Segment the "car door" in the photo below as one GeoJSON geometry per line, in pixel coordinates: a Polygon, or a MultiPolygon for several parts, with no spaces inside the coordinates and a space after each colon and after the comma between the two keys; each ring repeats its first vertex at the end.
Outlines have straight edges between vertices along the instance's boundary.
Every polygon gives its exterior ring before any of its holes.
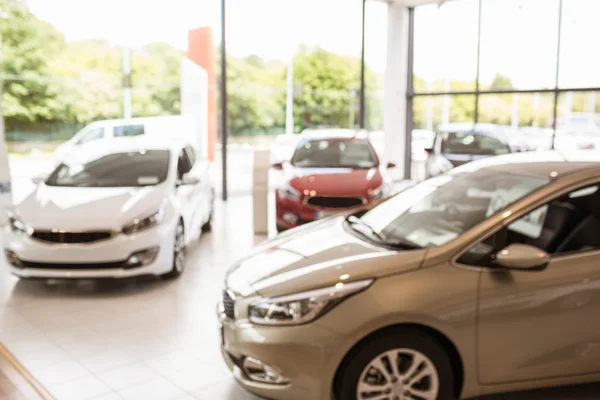
{"type": "Polygon", "coordinates": [[[181,149],[178,155],[177,170],[177,196],[180,207],[180,213],[184,221],[184,225],[187,239],[193,236],[197,227],[194,224],[194,218],[195,204],[197,193],[197,185],[193,184],[184,184],[183,179],[185,175],[189,175],[193,167],[185,150],[181,149]]]}
{"type": "Polygon", "coordinates": [[[197,159],[195,150],[190,146],[186,146],[185,151],[192,166],[190,173],[190,176],[194,177],[197,181],[192,200],[193,204],[189,205],[193,208],[192,215],[193,225],[194,229],[199,228],[208,220],[212,206],[212,189],[209,177],[208,163],[197,159]]]}
{"type": "Polygon", "coordinates": [[[480,255],[487,249],[495,249],[481,271],[478,298],[478,341],[479,379],[484,384],[498,384],[600,373],[600,251],[599,240],[589,238],[594,245],[571,251],[561,251],[559,243],[565,244],[586,220],[586,213],[597,214],[600,203],[597,183],[589,198],[571,197],[590,188],[580,188],[553,200],[531,212],[518,218],[497,233],[476,246],[480,255]],[[552,253],[546,269],[539,271],[504,270],[493,266],[493,255],[510,243],[520,243],[532,245],[552,253]],[[557,215],[566,211],[566,217],[557,215]]]}

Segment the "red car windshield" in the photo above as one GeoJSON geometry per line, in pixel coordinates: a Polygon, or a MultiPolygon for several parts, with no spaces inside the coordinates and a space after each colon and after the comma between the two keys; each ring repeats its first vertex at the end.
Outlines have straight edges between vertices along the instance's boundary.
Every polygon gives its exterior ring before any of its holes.
{"type": "Polygon", "coordinates": [[[364,140],[307,140],[300,143],[295,152],[291,160],[292,165],[302,168],[342,168],[367,169],[377,167],[379,163],[375,151],[369,142],[364,140]]]}

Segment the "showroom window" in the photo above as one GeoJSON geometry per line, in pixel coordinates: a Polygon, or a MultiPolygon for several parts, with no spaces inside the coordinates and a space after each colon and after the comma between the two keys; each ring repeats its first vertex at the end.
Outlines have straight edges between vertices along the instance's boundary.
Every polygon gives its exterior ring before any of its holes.
{"type": "Polygon", "coordinates": [[[423,154],[422,137],[433,137],[441,125],[464,122],[493,124],[499,127],[508,135],[514,151],[561,149],[600,149],[600,73],[600,61],[590,43],[600,35],[600,26],[596,21],[600,6],[600,0],[452,0],[439,5],[435,4],[420,6],[410,9],[409,28],[412,32],[409,48],[409,77],[407,126],[412,133],[412,179],[428,176],[428,172],[414,170],[426,168],[423,154]]]}

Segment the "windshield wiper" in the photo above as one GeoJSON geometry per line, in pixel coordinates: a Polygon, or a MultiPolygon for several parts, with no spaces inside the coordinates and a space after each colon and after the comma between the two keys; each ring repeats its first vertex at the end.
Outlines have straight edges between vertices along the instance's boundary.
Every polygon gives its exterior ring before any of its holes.
{"type": "Polygon", "coordinates": [[[382,235],[376,231],[375,231],[373,227],[372,227],[366,223],[361,219],[353,215],[350,215],[347,219],[348,222],[353,225],[359,225],[364,227],[369,231],[371,235],[375,237],[380,241],[386,243],[388,242],[386,238],[382,235]]]}
{"type": "Polygon", "coordinates": [[[351,215],[345,220],[352,225],[359,225],[367,229],[371,235],[375,237],[378,241],[384,244],[389,246],[407,249],[419,249],[423,247],[404,239],[389,239],[377,231],[372,227],[361,219],[353,215],[351,215]]]}

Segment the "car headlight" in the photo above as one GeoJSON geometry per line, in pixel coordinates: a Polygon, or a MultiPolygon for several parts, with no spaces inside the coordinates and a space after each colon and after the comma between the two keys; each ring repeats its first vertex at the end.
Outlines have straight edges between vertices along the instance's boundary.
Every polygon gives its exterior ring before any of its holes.
{"type": "Polygon", "coordinates": [[[249,318],[252,323],[263,325],[297,325],[307,323],[312,321],[319,317],[350,296],[366,289],[373,283],[373,279],[349,283],[339,283],[334,286],[301,293],[269,299],[262,299],[252,302],[249,306],[249,318]]]}
{"type": "Polygon", "coordinates": [[[123,227],[122,230],[123,233],[129,235],[148,229],[157,225],[164,219],[164,207],[160,207],[158,211],[149,216],[142,218],[137,218],[129,224],[123,227]]]}
{"type": "Polygon", "coordinates": [[[369,190],[368,194],[370,199],[373,200],[380,200],[384,199],[388,196],[390,191],[388,185],[384,183],[380,186],[374,189],[369,190]]]}
{"type": "Polygon", "coordinates": [[[8,223],[12,231],[15,233],[28,235],[32,233],[32,229],[25,224],[21,219],[19,219],[16,215],[9,213],[8,218],[8,223]]]}
{"type": "Polygon", "coordinates": [[[301,196],[301,192],[294,188],[288,183],[285,183],[279,190],[279,192],[282,196],[292,200],[300,200],[301,196]]]}

